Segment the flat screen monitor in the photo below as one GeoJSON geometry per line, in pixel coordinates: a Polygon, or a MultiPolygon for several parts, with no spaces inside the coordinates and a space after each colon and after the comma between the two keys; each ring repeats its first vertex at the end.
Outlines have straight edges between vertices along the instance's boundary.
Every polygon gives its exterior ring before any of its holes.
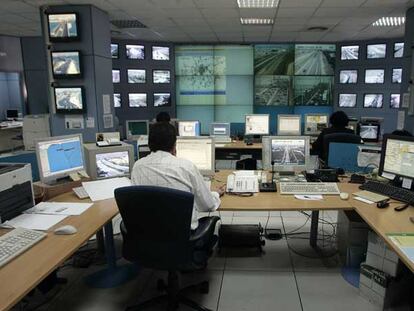
{"type": "Polygon", "coordinates": [[[154,96],[153,101],[154,99],[154,107],[170,107],[171,105],[171,93],[154,93],[153,96],[154,96]]]}
{"type": "Polygon", "coordinates": [[[110,48],[111,46],[111,57],[114,59],[118,59],[119,57],[119,45],[114,43],[111,43],[110,48]]]}
{"type": "Polygon", "coordinates": [[[308,114],[306,115],[305,116],[305,134],[310,135],[316,135],[320,133],[323,129],[328,127],[329,123],[329,115],[325,114],[308,114]]]}
{"type": "Polygon", "coordinates": [[[80,51],[60,51],[58,52],[51,52],[53,77],[58,78],[76,78],[81,77],[81,68],[80,51]]]}
{"type": "Polygon", "coordinates": [[[364,108],[382,108],[383,106],[383,94],[365,94],[364,97],[364,108]]]}
{"type": "Polygon", "coordinates": [[[245,118],[245,135],[269,135],[269,115],[267,114],[253,114],[251,115],[246,115],[245,118]]]}
{"type": "Polygon", "coordinates": [[[83,96],[83,87],[57,87],[54,89],[55,97],[55,105],[57,113],[81,113],[85,110],[85,106],[83,96]]]}
{"type": "Polygon", "coordinates": [[[128,69],[127,71],[128,83],[146,83],[146,71],[143,69],[128,69]]]}
{"type": "Polygon", "coordinates": [[[402,72],[403,72],[402,68],[393,68],[392,73],[392,83],[394,83],[401,84],[402,80],[402,72]]]}
{"type": "Polygon", "coordinates": [[[379,141],[380,131],[380,124],[378,123],[368,123],[360,122],[358,126],[358,133],[361,137],[363,141],[370,142],[377,142],[379,141]]]}
{"type": "Polygon", "coordinates": [[[155,60],[169,60],[170,58],[170,51],[169,47],[161,46],[152,46],[152,59],[155,60]]]}
{"type": "Polygon", "coordinates": [[[344,108],[351,108],[356,107],[357,101],[357,94],[339,94],[338,105],[339,107],[344,108]]]}
{"type": "Polygon", "coordinates": [[[127,59],[134,59],[141,60],[145,59],[145,47],[142,45],[126,45],[126,55],[127,59]]]}
{"type": "Polygon", "coordinates": [[[358,129],[358,120],[354,119],[350,119],[348,124],[347,128],[350,129],[356,134],[358,129]]]}
{"type": "Polygon", "coordinates": [[[6,112],[6,119],[9,120],[13,120],[18,118],[19,116],[19,110],[15,109],[7,109],[6,112]]]}
{"type": "Polygon", "coordinates": [[[120,83],[120,70],[118,69],[113,69],[112,72],[112,82],[115,83],[120,83]]]}
{"type": "Polygon", "coordinates": [[[191,137],[200,136],[200,131],[201,125],[199,121],[180,121],[182,120],[178,121],[178,135],[181,136],[186,137],[184,136],[191,137]]]}
{"type": "Polygon", "coordinates": [[[400,107],[401,94],[400,96],[400,94],[391,94],[390,99],[390,108],[397,109],[401,108],[400,107]]]}
{"type": "Polygon", "coordinates": [[[358,60],[359,56],[359,46],[357,45],[354,45],[350,46],[342,46],[341,49],[341,60],[358,60]]]}
{"type": "Polygon", "coordinates": [[[56,13],[51,14],[47,14],[48,25],[49,35],[49,40],[53,42],[66,41],[73,41],[79,39],[79,32],[78,17],[77,13],[56,13]]]}
{"type": "Polygon", "coordinates": [[[153,70],[153,83],[160,84],[166,84],[170,83],[170,71],[168,70],[153,70]]]}
{"type": "Polygon", "coordinates": [[[384,135],[382,149],[379,172],[380,176],[392,180],[396,177],[403,177],[413,179],[414,177],[414,138],[410,137],[390,135],[384,135]]]}
{"type": "Polygon", "coordinates": [[[128,95],[129,103],[129,107],[134,108],[140,108],[147,107],[147,94],[145,93],[129,93],[128,95]]]}
{"type": "Polygon", "coordinates": [[[367,45],[367,57],[368,59],[372,59],[385,58],[386,56],[386,44],[371,44],[367,45]]]}
{"type": "Polygon", "coordinates": [[[278,119],[277,134],[280,135],[297,135],[295,136],[301,135],[301,115],[278,115],[278,119]]]}
{"type": "Polygon", "coordinates": [[[399,43],[394,43],[394,58],[402,58],[404,53],[404,42],[397,42],[399,43]]]}
{"type": "Polygon", "coordinates": [[[126,123],[126,135],[127,139],[132,140],[138,139],[140,135],[141,136],[144,135],[148,135],[149,129],[149,124],[148,120],[127,120],[126,123]]]}
{"type": "Polygon", "coordinates": [[[176,145],[176,156],[179,158],[183,158],[193,162],[196,167],[200,170],[201,174],[206,175],[214,175],[215,171],[215,149],[214,142],[213,138],[209,137],[199,137],[195,138],[185,137],[178,137],[176,145]]]}
{"type": "Polygon", "coordinates": [[[216,122],[210,124],[210,136],[231,137],[230,136],[230,123],[222,123],[216,122]]]}
{"type": "Polygon", "coordinates": [[[365,71],[365,83],[368,84],[380,84],[384,83],[384,69],[368,69],[366,70],[365,71]]]}
{"type": "Polygon", "coordinates": [[[55,182],[59,179],[67,177],[72,173],[84,170],[84,163],[82,141],[82,137],[80,133],[75,135],[71,135],[56,137],[51,137],[37,140],[35,144],[37,160],[41,181],[45,183],[51,183],[55,182]]]}
{"type": "Polygon", "coordinates": [[[114,103],[114,107],[116,108],[120,108],[122,104],[121,101],[121,94],[119,93],[114,93],[113,97],[114,103]]]}
{"type": "Polygon", "coordinates": [[[356,84],[358,79],[358,71],[356,70],[341,70],[340,73],[339,80],[341,84],[356,84]]]}

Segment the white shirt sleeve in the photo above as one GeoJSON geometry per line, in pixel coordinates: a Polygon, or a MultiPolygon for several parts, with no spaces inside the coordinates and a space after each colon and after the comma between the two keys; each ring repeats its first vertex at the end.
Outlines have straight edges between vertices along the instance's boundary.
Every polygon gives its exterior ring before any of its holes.
{"type": "Polygon", "coordinates": [[[218,193],[210,191],[207,186],[202,176],[196,167],[194,165],[193,173],[191,177],[192,179],[193,190],[195,207],[196,207],[197,211],[202,212],[209,212],[217,210],[221,203],[220,197],[218,193]]]}

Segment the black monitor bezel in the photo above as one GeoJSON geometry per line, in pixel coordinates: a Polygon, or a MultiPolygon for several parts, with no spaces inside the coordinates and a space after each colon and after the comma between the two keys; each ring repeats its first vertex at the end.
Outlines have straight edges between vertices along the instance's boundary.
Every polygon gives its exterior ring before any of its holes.
{"type": "Polygon", "coordinates": [[[76,12],[57,12],[55,13],[51,12],[47,12],[46,15],[47,23],[48,37],[50,42],[64,42],[79,41],[80,39],[80,27],[79,14],[76,12]],[[76,21],[77,35],[72,37],[52,37],[50,33],[50,18],[49,20],[50,15],[67,15],[69,14],[74,14],[76,17],[76,21]]]}
{"type": "Polygon", "coordinates": [[[64,50],[62,51],[51,51],[50,53],[52,69],[52,74],[54,79],[75,79],[82,78],[83,74],[83,65],[82,61],[81,52],[80,50],[64,50]],[[53,58],[53,54],[55,53],[78,53],[79,65],[80,74],[56,74],[55,72],[53,58]]]}
{"type": "Polygon", "coordinates": [[[365,125],[366,126],[377,126],[378,130],[377,133],[377,137],[374,139],[360,138],[365,142],[377,142],[380,140],[380,136],[381,126],[379,122],[358,122],[357,127],[357,134],[360,135],[361,127],[361,126],[365,125]]]}
{"type": "Polygon", "coordinates": [[[53,91],[54,99],[54,103],[56,111],[56,113],[76,114],[82,114],[87,111],[86,110],[85,94],[83,86],[56,86],[58,87],[54,87],[53,91]],[[63,89],[61,88],[66,88],[71,89],[71,88],[75,89],[80,88],[81,90],[82,105],[82,109],[59,109],[57,105],[56,94],[56,89],[63,89]]]}

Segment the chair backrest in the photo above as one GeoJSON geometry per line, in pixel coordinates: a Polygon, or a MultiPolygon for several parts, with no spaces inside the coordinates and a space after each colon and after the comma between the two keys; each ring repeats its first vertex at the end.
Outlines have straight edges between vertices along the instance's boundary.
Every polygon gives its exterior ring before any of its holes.
{"type": "Polygon", "coordinates": [[[329,157],[329,147],[330,143],[340,143],[357,144],[361,144],[362,142],[361,137],[358,135],[351,133],[331,133],[333,134],[328,134],[324,136],[323,143],[323,152],[322,156],[323,160],[327,161],[329,157]]]}
{"type": "Polygon", "coordinates": [[[169,269],[173,269],[189,261],[191,256],[190,239],[192,213],[194,197],[191,193],[168,188],[151,186],[132,186],[115,189],[115,198],[127,233],[124,236],[123,254],[126,259],[136,261],[149,268],[169,269]]]}
{"type": "Polygon", "coordinates": [[[338,143],[334,142],[329,144],[329,152],[328,159],[327,163],[330,168],[341,168],[347,172],[356,172],[360,171],[358,164],[358,159],[359,147],[361,144],[342,143],[338,143]]]}

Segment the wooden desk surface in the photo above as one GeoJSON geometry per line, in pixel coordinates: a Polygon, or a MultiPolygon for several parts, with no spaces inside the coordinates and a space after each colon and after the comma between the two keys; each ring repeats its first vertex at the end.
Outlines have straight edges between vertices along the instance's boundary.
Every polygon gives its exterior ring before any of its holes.
{"type": "Polygon", "coordinates": [[[262,147],[262,143],[255,143],[251,145],[246,145],[246,143],[242,141],[234,141],[234,142],[223,145],[220,145],[215,148],[218,149],[260,149],[261,151],[262,147]]]}

